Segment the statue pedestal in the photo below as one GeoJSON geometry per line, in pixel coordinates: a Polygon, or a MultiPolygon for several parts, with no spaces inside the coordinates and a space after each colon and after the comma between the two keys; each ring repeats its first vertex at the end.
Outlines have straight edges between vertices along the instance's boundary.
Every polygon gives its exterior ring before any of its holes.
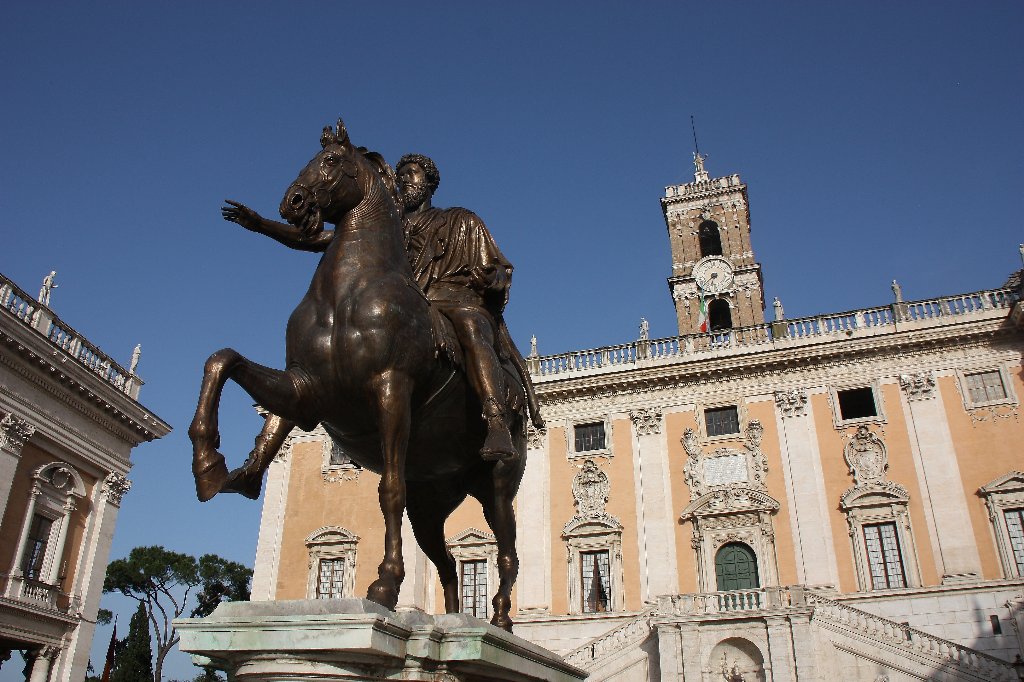
{"type": "Polygon", "coordinates": [[[564,662],[560,656],[463,613],[432,616],[415,610],[396,614],[375,603],[363,599],[224,602],[207,619],[185,619],[174,622],[181,637],[180,649],[193,655],[195,662],[226,671],[233,682],[282,682],[301,678],[304,682],[407,680],[438,682],[572,682],[583,680],[588,674],[564,662]]]}

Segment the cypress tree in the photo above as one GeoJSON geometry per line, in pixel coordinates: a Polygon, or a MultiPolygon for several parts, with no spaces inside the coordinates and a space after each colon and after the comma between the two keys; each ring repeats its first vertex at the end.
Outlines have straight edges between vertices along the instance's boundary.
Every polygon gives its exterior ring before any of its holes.
{"type": "Polygon", "coordinates": [[[131,619],[127,636],[124,640],[116,658],[111,676],[111,682],[153,682],[152,645],[149,618],[144,604],[140,602],[138,609],[131,619]]]}

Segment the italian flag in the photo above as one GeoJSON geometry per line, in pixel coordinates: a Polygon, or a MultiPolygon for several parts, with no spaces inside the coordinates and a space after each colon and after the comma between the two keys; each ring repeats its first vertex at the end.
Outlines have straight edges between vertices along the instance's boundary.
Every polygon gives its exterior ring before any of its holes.
{"type": "Polygon", "coordinates": [[[702,294],[699,298],[698,332],[705,333],[709,330],[706,302],[702,294]]]}

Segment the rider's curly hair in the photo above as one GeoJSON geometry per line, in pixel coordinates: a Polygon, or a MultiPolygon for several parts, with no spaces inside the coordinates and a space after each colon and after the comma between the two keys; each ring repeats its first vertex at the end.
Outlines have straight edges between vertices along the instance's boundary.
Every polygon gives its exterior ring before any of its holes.
{"type": "Polygon", "coordinates": [[[415,163],[423,169],[427,177],[428,182],[431,187],[431,192],[435,191],[439,185],[440,181],[439,171],[433,161],[429,157],[415,153],[402,156],[395,168],[396,173],[400,172],[401,168],[409,163],[415,163]]]}

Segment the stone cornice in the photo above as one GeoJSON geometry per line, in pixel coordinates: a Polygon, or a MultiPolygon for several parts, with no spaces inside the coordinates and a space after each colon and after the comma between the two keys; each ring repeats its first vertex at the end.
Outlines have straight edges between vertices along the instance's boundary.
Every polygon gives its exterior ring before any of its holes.
{"type": "Polygon", "coordinates": [[[34,330],[21,324],[8,311],[0,309],[0,364],[94,421],[116,436],[132,445],[162,437],[172,429],[169,425],[129,396],[83,367],[34,330]]]}
{"type": "Polygon", "coordinates": [[[704,355],[626,367],[621,370],[572,376],[534,377],[536,390],[542,403],[547,405],[605,396],[647,393],[688,384],[696,385],[735,379],[766,377],[798,369],[819,369],[872,360],[905,360],[909,356],[950,349],[963,349],[1019,337],[1019,331],[1006,324],[1006,316],[960,321],[954,324],[906,330],[889,330],[866,336],[841,339],[831,338],[793,345],[757,346],[714,357],[704,355]]]}

